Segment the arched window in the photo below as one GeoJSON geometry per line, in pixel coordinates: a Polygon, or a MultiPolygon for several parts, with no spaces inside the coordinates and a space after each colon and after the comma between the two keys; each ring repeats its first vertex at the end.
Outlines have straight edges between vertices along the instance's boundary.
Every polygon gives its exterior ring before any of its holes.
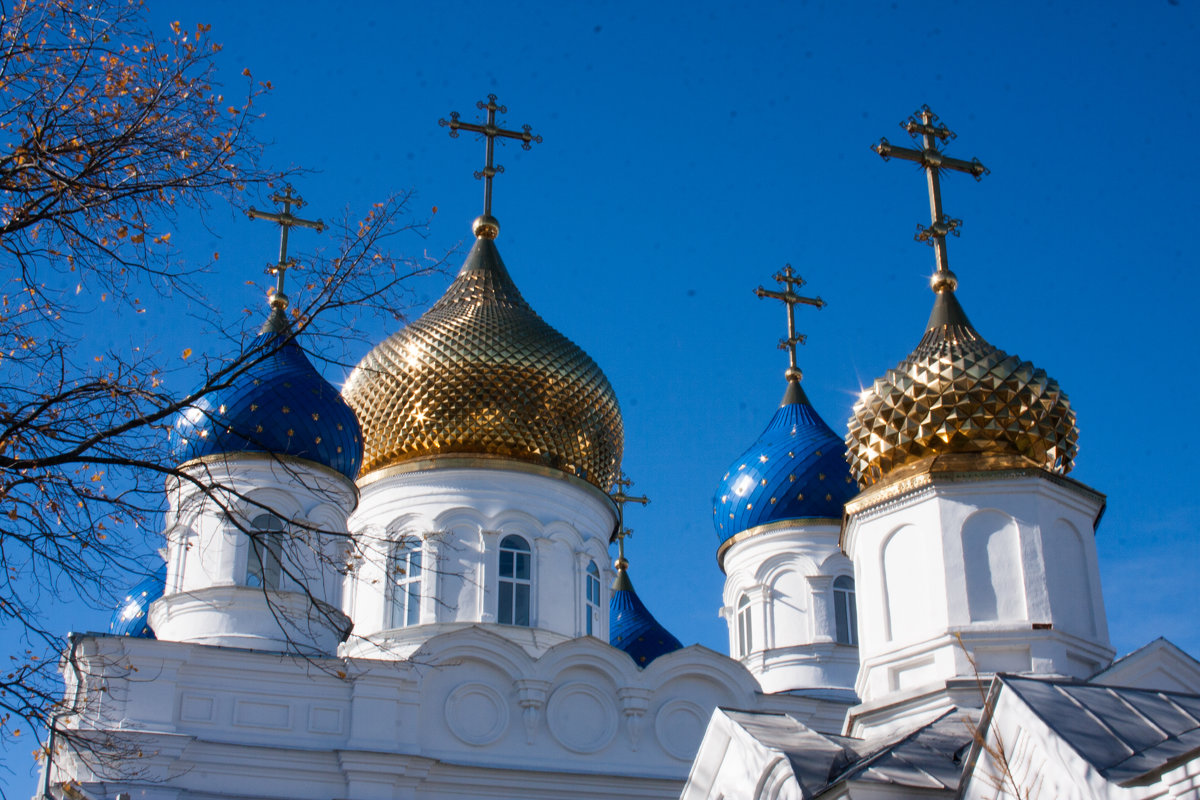
{"type": "Polygon", "coordinates": [[[586,635],[595,635],[600,617],[600,581],[598,568],[594,562],[589,562],[586,574],[585,604],[586,622],[586,635]]]}
{"type": "Polygon", "coordinates": [[[271,514],[259,514],[252,520],[249,533],[250,547],[247,559],[246,586],[270,590],[277,590],[281,588],[282,576],[282,550],[284,526],[282,520],[271,514]]]}
{"type": "Polygon", "coordinates": [[[508,535],[501,541],[499,551],[499,578],[498,623],[522,626],[530,626],[531,574],[531,555],[530,548],[526,541],[519,536],[508,535]]]}
{"type": "Polygon", "coordinates": [[[388,563],[389,627],[394,628],[406,627],[418,624],[420,613],[420,604],[422,581],[422,555],[421,544],[419,540],[406,539],[393,544],[388,563]]]}
{"type": "Polygon", "coordinates": [[[736,626],[738,642],[739,657],[747,657],[751,652],[753,645],[751,609],[750,598],[746,595],[742,595],[737,604],[736,619],[736,626]]]}
{"type": "Polygon", "coordinates": [[[857,646],[858,642],[857,629],[857,620],[854,579],[844,575],[836,578],[833,584],[836,637],[836,641],[841,644],[857,646]]]}

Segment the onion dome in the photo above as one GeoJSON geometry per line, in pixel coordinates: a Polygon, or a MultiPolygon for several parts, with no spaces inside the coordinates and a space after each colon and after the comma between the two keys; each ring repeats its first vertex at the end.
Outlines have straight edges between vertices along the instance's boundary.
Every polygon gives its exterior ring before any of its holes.
{"type": "Polygon", "coordinates": [[[721,543],[746,530],[782,520],[815,518],[840,519],[846,502],[857,493],[845,462],[843,443],[812,407],[798,380],[789,380],[782,402],[768,426],[750,448],[732,464],[718,485],[713,499],[714,525],[721,543]]]}
{"type": "Polygon", "coordinates": [[[123,599],[115,610],[110,623],[110,634],[118,636],[128,636],[138,638],[156,638],[148,624],[147,617],[149,606],[164,594],[166,573],[166,565],[161,565],[152,575],[135,585],[123,599]]]}
{"type": "Polygon", "coordinates": [[[173,453],[180,463],[210,456],[246,452],[268,453],[305,459],[326,466],[353,480],[362,462],[361,433],[353,412],[332,385],[323,378],[297,344],[282,307],[286,300],[276,304],[266,324],[247,352],[246,365],[226,386],[206,394],[177,417],[172,434],[173,453]]]}
{"type": "Polygon", "coordinates": [[[382,342],[363,358],[346,383],[343,394],[363,425],[365,444],[364,474],[418,458],[452,454],[495,456],[536,463],[566,472],[607,490],[618,473],[623,447],[623,424],[616,396],[604,373],[584,351],[544,321],[523,298],[510,277],[493,240],[498,228],[490,216],[476,221],[477,238],[458,275],[441,298],[419,319],[382,342]]]}
{"type": "Polygon", "coordinates": [[[865,391],[854,407],[846,440],[848,461],[862,488],[885,479],[895,468],[941,453],[980,454],[976,468],[1005,468],[1032,464],[1054,473],[1064,474],[1072,468],[1077,446],[1076,420],[1066,395],[1044,371],[987,343],[971,324],[953,292],[957,282],[949,271],[934,277],[935,303],[923,338],[913,352],[865,391]]]}
{"type": "Polygon", "coordinates": [[[637,595],[628,576],[626,566],[619,560],[617,574],[610,603],[610,644],[631,656],[639,667],[644,667],[659,657],[682,648],[682,644],[656,620],[637,595]]]}

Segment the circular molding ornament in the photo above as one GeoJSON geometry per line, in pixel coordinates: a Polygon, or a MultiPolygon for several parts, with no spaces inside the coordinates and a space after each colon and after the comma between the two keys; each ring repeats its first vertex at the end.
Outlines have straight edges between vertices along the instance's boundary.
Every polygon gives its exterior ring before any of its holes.
{"type": "Polygon", "coordinates": [[[710,717],[698,704],[682,699],[674,699],[663,704],[656,713],[654,725],[656,735],[661,746],[671,756],[682,761],[689,762],[693,760],[697,752],[710,717]]]}
{"type": "Polygon", "coordinates": [[[618,728],[618,711],[611,698],[593,685],[582,682],[572,682],[561,686],[555,690],[547,705],[547,720],[549,731],[559,744],[575,753],[588,754],[596,752],[609,745],[615,736],[618,728]]]}
{"type": "Polygon", "coordinates": [[[444,710],[446,723],[452,733],[465,744],[476,746],[488,745],[499,739],[507,730],[509,723],[509,710],[507,702],[495,688],[481,682],[469,682],[456,687],[447,698],[444,710]]]}

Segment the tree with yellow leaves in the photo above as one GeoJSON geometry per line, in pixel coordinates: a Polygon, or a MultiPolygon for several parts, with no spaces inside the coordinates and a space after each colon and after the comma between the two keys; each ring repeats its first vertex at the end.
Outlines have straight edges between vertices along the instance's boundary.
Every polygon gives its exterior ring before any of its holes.
{"type": "MultiPolygon", "coordinates": [[[[172,292],[204,299],[196,287],[205,267],[181,263],[169,242],[177,214],[232,204],[287,177],[264,167],[261,143],[253,135],[256,99],[270,84],[254,82],[247,71],[236,101],[223,96],[217,82],[219,48],[206,25],[174,25],[160,36],[148,31],[143,7],[135,0],[25,0],[0,10],[0,276],[0,606],[0,626],[10,664],[0,676],[0,743],[37,736],[70,708],[64,707],[54,653],[62,649],[61,633],[45,624],[46,609],[64,598],[104,599],[107,585],[129,585],[130,575],[146,569],[137,559],[163,505],[164,479],[196,480],[171,464],[166,432],[174,416],[214,389],[228,385],[267,354],[239,348],[231,338],[229,359],[213,353],[186,361],[196,391],[182,396],[168,391],[168,362],[145,348],[129,353],[87,351],[88,317],[102,301],[109,313],[137,315],[147,310],[142,298],[172,292]]],[[[374,307],[394,313],[394,292],[406,277],[439,265],[390,257],[383,250],[390,236],[423,232],[423,222],[409,222],[406,194],[381,202],[362,219],[342,222],[330,258],[312,259],[290,307],[293,335],[304,333],[317,318],[374,307]]],[[[204,487],[223,498],[230,495],[223,487],[204,487]]],[[[344,332],[346,319],[326,327],[344,332]]]]}

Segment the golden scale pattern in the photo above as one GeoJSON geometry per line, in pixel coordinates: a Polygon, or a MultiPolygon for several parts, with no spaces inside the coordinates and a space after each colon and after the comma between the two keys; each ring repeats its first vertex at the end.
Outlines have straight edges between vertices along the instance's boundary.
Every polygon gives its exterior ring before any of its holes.
{"type": "Polygon", "coordinates": [[[862,489],[881,480],[894,468],[936,454],[952,452],[1018,454],[1059,475],[1071,470],[1077,451],[1077,427],[1067,396],[1046,372],[987,343],[964,318],[963,322],[932,326],[912,353],[894,369],[888,370],[854,406],[846,437],[847,459],[862,489]]]}
{"type": "Polygon", "coordinates": [[[488,454],[534,462],[576,475],[606,491],[618,475],[623,446],[623,423],[615,393],[602,371],[583,350],[548,324],[528,305],[511,279],[492,240],[478,238],[458,276],[440,300],[421,318],[382,342],[363,359],[351,375],[342,393],[363,426],[365,451],[361,475],[418,457],[445,454],[488,454]]]}

